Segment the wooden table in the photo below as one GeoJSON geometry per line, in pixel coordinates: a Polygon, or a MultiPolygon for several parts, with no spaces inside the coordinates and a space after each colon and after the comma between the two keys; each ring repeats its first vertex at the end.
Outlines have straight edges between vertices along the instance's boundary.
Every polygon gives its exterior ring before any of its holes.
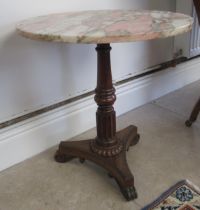
{"type": "Polygon", "coordinates": [[[139,139],[139,135],[135,126],[131,125],[121,131],[116,132],[116,115],[113,106],[116,99],[115,90],[112,83],[112,76],[110,58],[110,52],[111,50],[110,43],[123,42],[130,42],[170,37],[189,31],[191,28],[193,20],[191,17],[181,14],[168,12],[154,11],[115,10],[104,10],[100,11],[89,11],[71,12],[60,14],[55,14],[38,17],[23,21],[17,27],[18,32],[23,36],[31,39],[49,41],[71,43],[83,43],[88,44],[93,43],[97,44],[96,50],[98,55],[97,84],[95,99],[98,106],[96,115],[97,131],[97,138],[83,141],[69,141],[61,142],[58,150],[55,156],[56,161],[63,163],[75,158],[79,158],[82,163],[87,159],[101,166],[108,171],[111,177],[115,179],[119,186],[122,193],[127,200],[135,199],[137,195],[134,184],[134,178],[128,166],[126,158],[126,151],[132,146],[138,143],[139,139]]]}

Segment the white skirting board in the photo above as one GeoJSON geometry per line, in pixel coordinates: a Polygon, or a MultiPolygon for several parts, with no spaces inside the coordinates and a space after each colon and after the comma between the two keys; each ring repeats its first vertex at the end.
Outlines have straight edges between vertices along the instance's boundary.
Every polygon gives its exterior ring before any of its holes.
{"type": "MultiPolygon", "coordinates": [[[[57,144],[62,140],[67,140],[95,126],[95,120],[96,104],[94,103],[93,96],[90,96],[85,98],[39,116],[29,119],[10,127],[0,130],[0,171],[1,171],[22,161],[44,151],[57,144]]],[[[181,64],[174,68],[172,68],[128,82],[116,87],[117,92],[117,100],[115,107],[118,116],[168,93],[200,79],[200,59],[198,58],[181,64]]]]}

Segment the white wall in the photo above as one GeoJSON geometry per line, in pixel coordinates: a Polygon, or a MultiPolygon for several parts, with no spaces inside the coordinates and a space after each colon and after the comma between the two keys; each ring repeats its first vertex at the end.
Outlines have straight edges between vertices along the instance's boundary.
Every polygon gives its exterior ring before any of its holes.
{"type": "MultiPolygon", "coordinates": [[[[96,53],[94,49],[95,45],[75,45],[56,43],[50,43],[28,40],[17,35],[15,31],[15,24],[19,21],[34,16],[52,13],[75,10],[104,9],[148,9],[175,10],[175,0],[84,0],[58,0],[60,1],[53,0],[49,1],[45,0],[41,1],[37,0],[18,0],[12,1],[0,0],[0,100],[0,123],[29,112],[83,93],[93,89],[96,84],[96,53]]],[[[113,79],[117,81],[139,73],[146,68],[171,59],[173,55],[173,39],[161,40],[128,44],[113,44],[112,59],[113,79]]]]}

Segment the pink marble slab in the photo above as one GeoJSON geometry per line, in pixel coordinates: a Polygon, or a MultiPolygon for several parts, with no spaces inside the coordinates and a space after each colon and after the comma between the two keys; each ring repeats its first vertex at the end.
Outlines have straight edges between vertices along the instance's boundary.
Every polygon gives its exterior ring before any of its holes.
{"type": "Polygon", "coordinates": [[[193,22],[193,19],[189,16],[177,13],[158,11],[127,10],[95,10],[93,11],[88,11],[70,12],[59,14],[53,14],[34,18],[23,21],[17,25],[17,31],[25,37],[32,39],[38,40],[53,41],[71,43],[102,43],[125,42],[129,42],[162,38],[173,36],[186,32],[190,30],[193,22]]]}

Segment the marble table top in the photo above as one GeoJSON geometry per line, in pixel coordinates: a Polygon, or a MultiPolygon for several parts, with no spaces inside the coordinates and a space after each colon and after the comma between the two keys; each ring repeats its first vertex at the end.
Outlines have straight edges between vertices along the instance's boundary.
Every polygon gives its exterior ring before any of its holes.
{"type": "Polygon", "coordinates": [[[53,41],[71,43],[105,43],[128,42],[147,40],[153,39],[171,37],[188,31],[192,28],[193,19],[189,16],[178,13],[158,11],[134,10],[94,10],[92,11],[88,11],[70,12],[37,17],[22,21],[22,22],[17,25],[17,31],[23,36],[32,39],[38,40],[53,41]]]}

